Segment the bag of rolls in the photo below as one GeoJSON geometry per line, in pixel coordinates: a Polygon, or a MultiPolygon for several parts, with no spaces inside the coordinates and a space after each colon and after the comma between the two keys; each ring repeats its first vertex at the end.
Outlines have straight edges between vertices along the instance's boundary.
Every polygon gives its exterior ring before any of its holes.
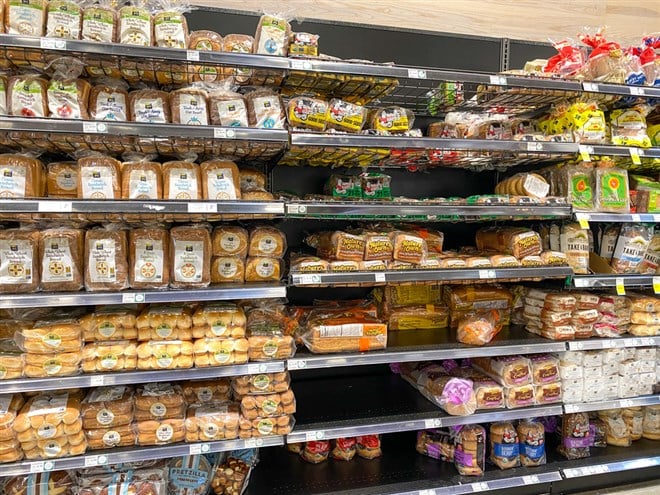
{"type": "Polygon", "coordinates": [[[40,263],[39,250],[40,232],[35,230],[19,229],[0,230],[0,293],[14,293],[37,292],[40,281],[40,263]]]}
{"type": "Polygon", "coordinates": [[[23,395],[18,394],[0,394],[0,463],[13,462],[19,461],[24,457],[13,427],[14,422],[24,403],[23,395]]]}
{"type": "Polygon", "coordinates": [[[295,352],[295,343],[293,337],[287,333],[287,319],[284,306],[274,304],[250,309],[247,312],[247,335],[249,346],[249,361],[267,361],[292,358],[295,352]]]}
{"type": "Polygon", "coordinates": [[[90,389],[83,401],[81,405],[81,416],[84,430],[90,430],[115,427],[127,425],[133,422],[134,416],[133,406],[134,396],[133,390],[129,387],[125,386],[108,386],[90,389]]]}
{"type": "Polygon", "coordinates": [[[138,353],[138,370],[184,369],[193,367],[193,343],[189,341],[150,341],[139,344],[137,349],[138,353]]]}
{"type": "Polygon", "coordinates": [[[238,364],[245,364],[248,360],[248,353],[249,347],[248,340],[244,338],[201,338],[194,341],[194,361],[196,367],[209,367],[238,364]]]}
{"type": "Polygon", "coordinates": [[[181,384],[186,402],[188,404],[215,402],[226,402],[230,400],[232,395],[230,381],[226,378],[216,378],[218,379],[198,380],[192,380],[184,382],[181,384]]]}
{"type": "Polygon", "coordinates": [[[159,340],[192,340],[192,309],[188,306],[181,304],[176,305],[155,305],[146,309],[137,317],[136,322],[138,333],[137,337],[139,341],[159,340]]]}
{"type": "Polygon", "coordinates": [[[83,373],[107,372],[137,370],[137,342],[126,340],[124,341],[96,342],[87,343],[82,350],[82,359],[81,366],[83,373]]]}
{"type": "Polygon", "coordinates": [[[134,417],[136,421],[159,420],[181,418],[185,416],[186,405],[181,387],[178,385],[173,385],[166,383],[150,383],[137,388],[135,393],[134,404],[135,408],[134,417]]]}
{"type": "Polygon", "coordinates": [[[184,418],[173,419],[140,421],[135,423],[135,427],[137,431],[137,445],[143,446],[158,445],[164,445],[181,442],[185,440],[185,422],[184,418]]]}
{"type": "Polygon", "coordinates": [[[264,374],[239,376],[232,379],[232,389],[235,395],[239,397],[251,394],[278,393],[286,392],[290,387],[290,376],[288,372],[277,372],[273,373],[268,373],[264,374]]]}
{"type": "Polygon", "coordinates": [[[246,316],[242,308],[232,303],[210,303],[198,308],[194,313],[192,317],[193,325],[192,334],[193,338],[242,338],[245,336],[246,322],[246,316]]]}
{"type": "Polygon", "coordinates": [[[202,223],[188,226],[178,226],[171,229],[170,234],[170,272],[171,276],[170,285],[173,288],[207,287],[210,283],[211,247],[210,227],[202,223]]]}
{"type": "Polygon", "coordinates": [[[0,348],[0,380],[9,380],[23,377],[25,364],[24,359],[24,354],[15,351],[19,349],[6,349],[0,348]]]}
{"type": "Polygon", "coordinates": [[[281,393],[250,395],[244,396],[241,400],[241,416],[250,420],[260,417],[275,417],[283,415],[293,415],[296,411],[296,404],[294,395],[291,389],[281,393]]]}
{"type": "Polygon", "coordinates": [[[85,315],[80,318],[80,325],[83,331],[83,338],[84,342],[129,340],[133,340],[137,338],[136,318],[137,314],[137,310],[123,305],[121,306],[107,306],[85,315]]]}
{"type": "Polygon", "coordinates": [[[188,409],[186,419],[186,442],[204,442],[226,440],[230,440],[238,438],[239,423],[239,409],[238,405],[232,403],[212,402],[202,404],[193,404],[188,409]]]}
{"type": "Polygon", "coordinates": [[[20,348],[29,354],[42,354],[69,353],[80,352],[82,348],[82,329],[77,319],[62,316],[60,317],[54,317],[48,320],[37,321],[30,327],[23,328],[17,332],[15,338],[20,348]]]}
{"type": "Polygon", "coordinates": [[[292,432],[294,421],[293,416],[286,415],[269,418],[256,418],[252,420],[240,416],[239,421],[239,439],[251,438],[274,435],[286,435],[292,432]]]}

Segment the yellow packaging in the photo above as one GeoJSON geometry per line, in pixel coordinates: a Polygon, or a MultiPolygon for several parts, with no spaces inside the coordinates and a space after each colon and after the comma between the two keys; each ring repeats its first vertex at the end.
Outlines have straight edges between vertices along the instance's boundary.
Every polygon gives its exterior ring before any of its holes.
{"type": "Polygon", "coordinates": [[[647,133],[650,139],[653,146],[660,146],[660,124],[654,124],[656,125],[652,125],[647,128],[647,133]]]}
{"type": "Polygon", "coordinates": [[[643,114],[639,111],[634,109],[621,109],[612,111],[610,115],[611,125],[612,143],[616,145],[646,147],[651,147],[651,139],[647,134],[647,129],[646,120],[643,114]]]}
{"type": "Polygon", "coordinates": [[[325,130],[326,124],[326,113],[329,105],[323,100],[306,97],[292,97],[288,104],[287,113],[287,118],[290,126],[296,128],[303,128],[320,131],[325,130]]]}
{"type": "Polygon", "coordinates": [[[413,330],[422,329],[441,329],[449,327],[449,313],[447,307],[443,305],[438,305],[428,304],[401,308],[393,310],[389,317],[388,324],[389,331],[413,330]]]}
{"type": "Polygon", "coordinates": [[[575,141],[582,143],[605,143],[607,138],[607,127],[604,114],[595,103],[589,103],[579,102],[570,106],[567,113],[569,128],[572,130],[575,141]]]}
{"type": "Polygon", "coordinates": [[[438,285],[391,285],[384,288],[384,299],[387,305],[391,307],[396,307],[420,305],[441,305],[442,299],[442,287],[438,285]]]}

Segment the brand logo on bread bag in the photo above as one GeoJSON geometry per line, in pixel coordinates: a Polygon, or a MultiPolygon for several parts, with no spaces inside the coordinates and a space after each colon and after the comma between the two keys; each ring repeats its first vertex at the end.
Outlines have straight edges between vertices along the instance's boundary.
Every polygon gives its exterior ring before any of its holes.
{"type": "Polygon", "coordinates": [[[179,178],[183,180],[187,180],[187,174],[185,173],[181,173],[179,176],[179,178]]]}
{"type": "Polygon", "coordinates": [[[17,252],[19,249],[17,245],[10,245],[10,250],[13,252],[17,252]]]}
{"type": "Polygon", "coordinates": [[[148,251],[153,251],[154,248],[153,244],[146,244],[145,246],[145,250],[148,251]]]}
{"type": "Polygon", "coordinates": [[[11,177],[13,176],[13,172],[10,170],[5,170],[3,174],[6,177],[11,177]]]}
{"type": "Polygon", "coordinates": [[[148,103],[144,105],[146,110],[150,110],[153,109],[153,105],[152,103],[148,103]]]}
{"type": "Polygon", "coordinates": [[[98,243],[95,245],[95,249],[98,250],[103,250],[104,248],[104,247],[103,243],[98,243]]]}
{"type": "Polygon", "coordinates": [[[266,108],[270,108],[271,106],[271,102],[269,101],[265,101],[263,105],[265,109],[266,108]]]}
{"type": "Polygon", "coordinates": [[[186,245],[185,247],[185,251],[188,252],[192,252],[194,251],[194,247],[191,245],[186,245]]]}

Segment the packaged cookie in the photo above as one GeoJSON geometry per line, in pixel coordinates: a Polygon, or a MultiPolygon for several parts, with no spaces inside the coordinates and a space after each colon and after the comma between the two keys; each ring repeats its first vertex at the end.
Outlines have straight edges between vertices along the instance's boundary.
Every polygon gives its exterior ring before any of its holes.
{"type": "Polygon", "coordinates": [[[252,467],[244,461],[234,457],[230,457],[222,464],[218,465],[214,474],[211,484],[213,492],[217,495],[240,495],[244,490],[249,478],[252,467]]]}
{"type": "Polygon", "coordinates": [[[134,341],[111,341],[109,342],[94,342],[85,344],[82,353],[81,369],[85,373],[108,372],[137,370],[137,343],[134,341]]]}
{"type": "Polygon", "coordinates": [[[135,289],[156,289],[168,287],[170,278],[169,267],[169,233],[165,228],[146,228],[132,229],[129,233],[129,286],[135,289]]]}
{"type": "MultiPolygon", "coordinates": [[[[223,39],[221,35],[213,31],[206,30],[192,31],[189,36],[188,47],[189,50],[223,52],[223,39]]],[[[193,72],[192,81],[217,82],[223,78],[222,67],[207,65],[196,65],[192,67],[193,72]]]]}
{"type": "Polygon", "coordinates": [[[0,292],[7,293],[35,292],[39,288],[40,278],[40,261],[39,250],[40,232],[35,230],[19,229],[0,230],[0,292]]]}
{"type": "Polygon", "coordinates": [[[81,229],[63,228],[48,229],[41,231],[39,251],[41,255],[41,289],[48,291],[79,291],[83,286],[84,233],[81,229]]]}
{"type": "Polygon", "coordinates": [[[94,41],[104,43],[112,43],[116,41],[118,20],[118,14],[117,9],[113,8],[111,0],[99,0],[91,5],[85,6],[82,18],[81,40],[94,41]]]}
{"type": "Polygon", "coordinates": [[[202,225],[178,226],[171,229],[170,236],[171,243],[170,250],[170,270],[171,278],[170,285],[174,288],[207,287],[210,283],[211,241],[209,229],[202,225]]]}
{"type": "Polygon", "coordinates": [[[146,0],[133,0],[130,4],[119,9],[118,18],[118,32],[117,41],[122,44],[145,46],[153,46],[153,21],[151,13],[146,9],[146,0]]]}
{"type": "Polygon", "coordinates": [[[197,200],[202,199],[202,185],[199,165],[186,161],[170,161],[162,164],[163,190],[163,199],[176,200],[197,200]]]}
{"type": "Polygon", "coordinates": [[[128,277],[127,236],[124,230],[99,228],[86,231],[85,242],[85,288],[89,291],[106,291],[121,290],[128,287],[128,277]]]}
{"type": "Polygon", "coordinates": [[[265,14],[261,16],[256,32],[255,37],[254,53],[264,55],[287,56],[288,52],[288,43],[291,33],[291,27],[287,19],[274,15],[265,14]]]}

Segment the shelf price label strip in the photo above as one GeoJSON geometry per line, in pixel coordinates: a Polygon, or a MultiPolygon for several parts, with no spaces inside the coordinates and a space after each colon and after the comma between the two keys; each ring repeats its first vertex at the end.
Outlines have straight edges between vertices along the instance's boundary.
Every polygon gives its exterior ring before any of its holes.
{"type": "Polygon", "coordinates": [[[570,479],[580,477],[612,473],[629,470],[640,469],[658,466],[660,465],[660,456],[649,457],[616,462],[593,465],[576,468],[571,468],[561,469],[565,478],[570,479]]]}
{"type": "Polygon", "coordinates": [[[564,404],[564,411],[566,414],[582,412],[587,412],[611,409],[618,409],[642,406],[648,406],[660,404],[660,395],[653,395],[649,396],[646,396],[631,398],[597,402],[589,402],[574,404],[564,404]]]}

